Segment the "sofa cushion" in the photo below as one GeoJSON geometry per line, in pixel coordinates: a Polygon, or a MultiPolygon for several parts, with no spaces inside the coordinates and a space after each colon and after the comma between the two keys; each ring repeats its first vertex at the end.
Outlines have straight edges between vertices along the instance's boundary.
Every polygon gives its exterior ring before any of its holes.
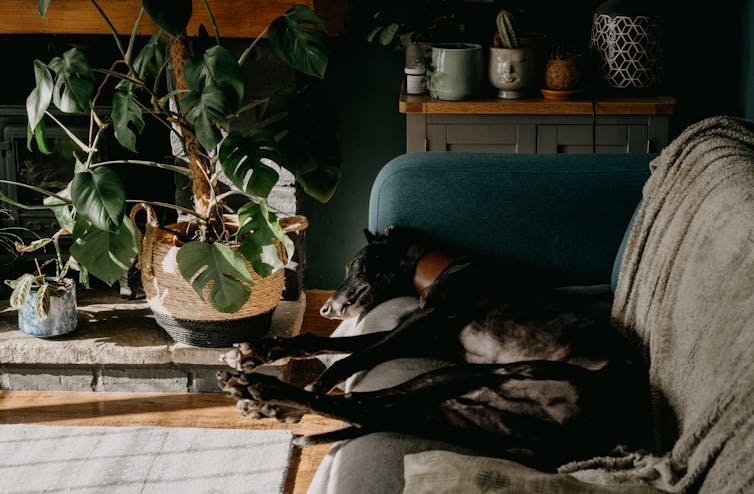
{"type": "Polygon", "coordinates": [[[582,482],[567,474],[551,474],[542,472],[505,459],[466,455],[443,450],[437,450],[404,455],[404,478],[405,482],[403,494],[435,494],[440,492],[472,494],[500,493],[593,494],[658,494],[662,492],[645,484],[635,483],[600,485],[582,482]]]}
{"type": "Polygon", "coordinates": [[[540,273],[542,279],[560,285],[609,284],[613,262],[625,229],[640,197],[643,184],[649,175],[649,162],[655,155],[643,154],[588,155],[527,155],[448,152],[444,153],[412,153],[396,157],[380,171],[373,185],[370,198],[369,227],[375,233],[392,224],[419,229],[435,237],[439,243],[464,253],[491,259],[495,263],[513,266],[540,273]]]}

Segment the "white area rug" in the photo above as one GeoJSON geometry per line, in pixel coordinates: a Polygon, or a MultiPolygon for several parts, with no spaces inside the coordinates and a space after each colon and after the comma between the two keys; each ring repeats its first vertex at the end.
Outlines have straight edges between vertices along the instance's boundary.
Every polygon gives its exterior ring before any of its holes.
{"type": "Polygon", "coordinates": [[[285,430],[258,430],[140,427],[95,427],[28,425],[0,425],[0,493],[7,494],[54,492],[93,494],[158,493],[182,494],[205,493],[230,494],[235,493],[274,494],[282,492],[290,459],[292,432],[285,430]]]}

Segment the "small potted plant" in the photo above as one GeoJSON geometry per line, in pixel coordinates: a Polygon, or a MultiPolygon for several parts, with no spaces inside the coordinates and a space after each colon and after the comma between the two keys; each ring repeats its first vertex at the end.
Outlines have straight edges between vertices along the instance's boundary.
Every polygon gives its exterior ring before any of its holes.
{"type": "MultiPolygon", "coordinates": [[[[35,190],[47,196],[42,206],[13,203],[16,207],[50,207],[62,228],[72,235],[70,253],[86,273],[112,285],[131,266],[138,253],[146,297],[159,324],[177,341],[205,346],[228,346],[267,329],[283,291],[283,262],[292,255],[293,244],[285,232],[306,227],[305,218],[279,218],[267,209],[266,198],[278,180],[280,168],[289,169],[304,192],[324,203],[332,196],[339,178],[340,156],[335,128],[322,118],[321,103],[308,95],[309,84],[279,90],[267,98],[245,100],[242,66],[259,42],[258,36],[238,58],[225,47],[208,2],[202,2],[211,22],[212,38],[189,36],[185,30],[192,16],[192,0],[143,0],[134,13],[135,22],[130,36],[122,37],[115,29],[97,0],[90,0],[112,32],[116,50],[113,63],[103,68],[92,68],[83,52],[75,47],[49,62],[34,60],[36,86],[27,99],[29,142],[46,151],[45,125],[59,125],[79,147],[73,178],[62,191],[35,190]],[[132,200],[111,165],[160,167],[190,178],[193,202],[189,206],[132,200]],[[133,152],[147,117],[158,121],[179,141],[186,166],[143,160],[98,161],[97,148],[107,132],[112,132],[119,144],[133,152]],[[89,139],[75,135],[50,111],[54,106],[59,112],[89,115],[89,139]],[[179,212],[186,220],[172,225],[157,225],[153,208],[169,208],[179,212]],[[254,124],[248,133],[231,129],[231,121],[248,110],[255,110],[254,124]],[[148,16],[159,29],[145,44],[136,34],[141,20],[148,16]],[[134,214],[146,208],[147,224],[143,234],[137,230],[134,214]],[[100,103],[107,95],[112,111],[101,112],[100,103]],[[239,207],[231,207],[231,199],[241,198],[239,207]],[[225,182],[234,184],[230,191],[219,187],[225,182]]],[[[321,19],[307,6],[294,5],[270,23],[265,32],[275,53],[310,82],[323,77],[329,60],[328,37],[321,19]]],[[[39,0],[39,12],[44,16],[51,4],[64,9],[64,3],[39,0]]]]}
{"type": "Polygon", "coordinates": [[[537,78],[537,55],[533,38],[524,38],[519,35],[516,17],[509,10],[503,9],[498,12],[496,19],[497,28],[490,49],[489,78],[493,86],[498,89],[498,97],[505,99],[516,99],[526,97],[530,89],[535,85],[537,78]]]}
{"type": "Polygon", "coordinates": [[[544,82],[545,87],[542,91],[543,97],[547,99],[566,99],[572,97],[580,92],[582,83],[581,54],[579,49],[565,43],[555,43],[549,50],[545,61],[544,82]]]}
{"type": "Polygon", "coordinates": [[[60,236],[66,234],[66,230],[60,230],[51,237],[38,239],[26,244],[16,240],[15,247],[19,253],[28,253],[40,250],[51,244],[54,246],[54,255],[41,264],[35,257],[36,270],[32,273],[25,273],[13,280],[6,280],[6,284],[11,287],[10,306],[18,311],[19,330],[30,335],[40,337],[54,337],[72,332],[77,325],[76,283],[67,276],[70,268],[78,268],[75,258],[69,257],[64,262],[59,243],[60,236]],[[46,272],[51,265],[54,269],[53,273],[46,272]]]}

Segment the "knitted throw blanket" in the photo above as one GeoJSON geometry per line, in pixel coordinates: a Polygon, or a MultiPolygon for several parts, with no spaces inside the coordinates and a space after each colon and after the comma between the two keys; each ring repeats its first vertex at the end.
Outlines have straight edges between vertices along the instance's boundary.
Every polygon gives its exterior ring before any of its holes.
{"type": "Polygon", "coordinates": [[[722,116],[696,122],[669,144],[651,164],[652,174],[643,191],[644,198],[625,249],[612,314],[615,324],[640,345],[650,363],[650,378],[659,451],[658,455],[635,452],[618,457],[602,458],[565,465],[560,470],[592,483],[642,482],[670,492],[754,492],[754,122],[722,116]]]}

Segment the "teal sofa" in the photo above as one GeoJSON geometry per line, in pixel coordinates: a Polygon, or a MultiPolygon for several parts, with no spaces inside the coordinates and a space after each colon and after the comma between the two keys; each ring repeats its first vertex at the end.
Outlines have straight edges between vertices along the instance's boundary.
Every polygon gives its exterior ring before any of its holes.
{"type": "MultiPolygon", "coordinates": [[[[408,153],[397,157],[382,168],[372,187],[369,210],[369,231],[378,232],[393,224],[420,229],[448,247],[493,261],[527,268],[544,283],[555,285],[603,287],[609,290],[622,240],[641,196],[643,185],[649,175],[650,154],[568,155],[538,155],[452,152],[438,153],[408,153]]],[[[455,446],[396,434],[376,433],[335,445],[320,467],[308,494],[365,493],[401,493],[403,488],[403,455],[433,449],[470,453],[455,446]]],[[[358,381],[349,381],[347,390],[368,390],[392,385],[414,376],[417,372],[446,365],[442,362],[410,362],[405,359],[380,365],[358,381]]],[[[374,325],[384,329],[401,314],[378,313],[374,325]]],[[[407,306],[398,304],[399,309],[410,310],[410,301],[407,306]]]]}
{"type": "MultiPolygon", "coordinates": [[[[688,126],[657,155],[539,155],[424,153],[401,156],[388,163],[377,177],[371,195],[369,228],[378,231],[393,223],[421,229],[454,247],[499,262],[527,268],[535,281],[580,290],[603,290],[609,303],[604,307],[616,329],[644,356],[648,369],[652,444],[643,450],[616,449],[610,455],[559,466],[558,473],[542,473],[505,460],[481,457],[458,447],[406,435],[375,433],[334,445],[315,475],[309,494],[372,493],[434,494],[440,492],[483,493],[637,493],[660,492],[713,494],[754,492],[754,220],[754,121],[717,115],[688,126]]],[[[404,359],[386,362],[347,381],[345,391],[365,391],[394,385],[449,362],[404,359]]],[[[416,306],[416,297],[402,297],[377,306],[360,319],[343,321],[334,334],[356,334],[391,328],[400,313],[416,306]]]]}

